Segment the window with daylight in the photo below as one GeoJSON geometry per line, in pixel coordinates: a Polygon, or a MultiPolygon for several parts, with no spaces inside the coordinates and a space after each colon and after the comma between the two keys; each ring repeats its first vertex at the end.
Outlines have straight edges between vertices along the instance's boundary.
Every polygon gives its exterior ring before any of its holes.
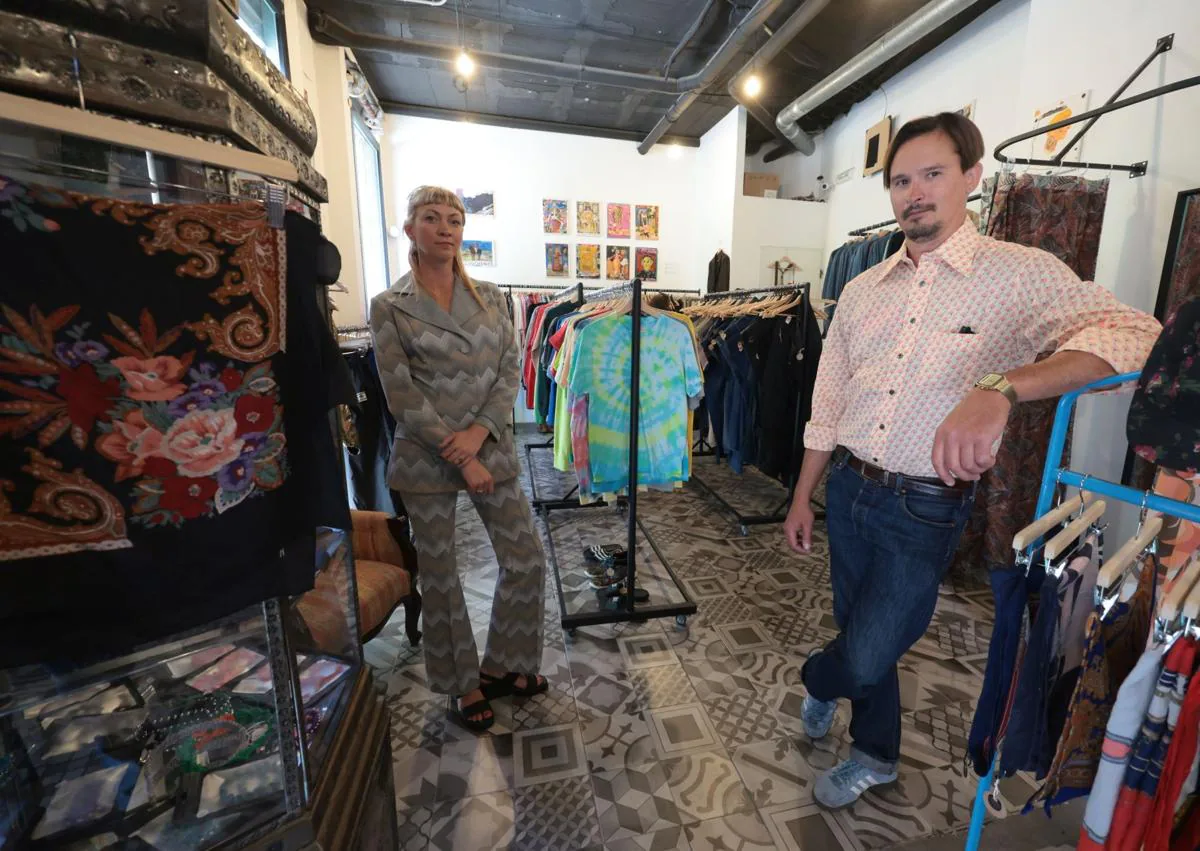
{"type": "Polygon", "coordinates": [[[239,0],[237,6],[239,24],[264,51],[269,58],[285,76],[289,75],[287,60],[283,5],[283,0],[239,0]]]}
{"type": "Polygon", "coordinates": [[[389,278],[380,153],[378,142],[363,120],[356,113],[353,118],[353,146],[364,288],[367,301],[390,286],[389,278]]]}

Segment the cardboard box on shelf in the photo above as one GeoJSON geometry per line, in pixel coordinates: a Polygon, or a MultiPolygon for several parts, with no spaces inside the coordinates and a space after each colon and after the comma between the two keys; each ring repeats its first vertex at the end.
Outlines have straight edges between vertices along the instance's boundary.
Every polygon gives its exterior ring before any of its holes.
{"type": "Polygon", "coordinates": [[[769,173],[754,173],[748,172],[744,174],[743,195],[748,196],[765,197],[765,193],[769,190],[779,191],[780,179],[778,175],[769,173]]]}

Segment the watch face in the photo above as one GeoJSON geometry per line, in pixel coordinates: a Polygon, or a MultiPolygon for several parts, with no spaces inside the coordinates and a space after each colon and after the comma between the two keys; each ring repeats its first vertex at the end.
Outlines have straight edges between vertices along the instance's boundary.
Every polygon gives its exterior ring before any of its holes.
{"type": "Polygon", "coordinates": [[[1003,376],[996,374],[988,374],[979,381],[979,385],[989,388],[995,387],[1003,381],[1003,376]]]}

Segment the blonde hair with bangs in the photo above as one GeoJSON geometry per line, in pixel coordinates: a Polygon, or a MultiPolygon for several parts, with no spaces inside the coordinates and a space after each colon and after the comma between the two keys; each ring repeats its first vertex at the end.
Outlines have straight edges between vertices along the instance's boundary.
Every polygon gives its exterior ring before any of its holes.
{"type": "MultiPolygon", "coordinates": [[[[455,193],[442,187],[427,185],[417,187],[409,196],[405,225],[413,226],[418,212],[422,206],[441,205],[453,207],[465,220],[466,212],[463,202],[455,193]]],[[[461,279],[473,298],[481,308],[488,309],[466,269],[460,252],[453,258],[453,273],[461,279]]],[[[418,285],[424,287],[419,275],[419,256],[415,241],[410,245],[409,258],[412,275],[418,285]]]]}

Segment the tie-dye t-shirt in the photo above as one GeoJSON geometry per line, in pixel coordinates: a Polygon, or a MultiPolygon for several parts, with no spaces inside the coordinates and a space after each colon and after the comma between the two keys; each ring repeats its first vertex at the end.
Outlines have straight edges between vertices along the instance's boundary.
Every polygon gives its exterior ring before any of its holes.
{"type": "MultiPolygon", "coordinates": [[[[667,316],[642,316],[641,337],[638,484],[659,485],[685,480],[689,477],[689,398],[702,394],[702,380],[690,330],[682,322],[667,316]]],[[[629,435],[632,320],[627,314],[601,317],[576,329],[577,340],[569,372],[570,393],[588,396],[588,440],[594,492],[608,492],[627,487],[629,476],[629,435]]]]}

